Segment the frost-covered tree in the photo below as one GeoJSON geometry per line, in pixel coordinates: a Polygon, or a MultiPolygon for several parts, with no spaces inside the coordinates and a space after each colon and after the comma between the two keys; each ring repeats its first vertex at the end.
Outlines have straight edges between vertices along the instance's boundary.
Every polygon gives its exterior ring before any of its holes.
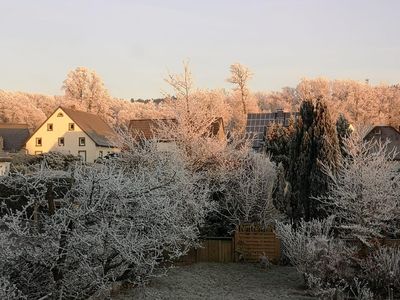
{"type": "Polygon", "coordinates": [[[220,203],[221,212],[228,218],[231,224],[238,225],[245,223],[256,223],[265,226],[271,225],[280,216],[274,205],[272,196],[276,175],[275,165],[267,156],[249,152],[237,165],[231,173],[227,172],[221,178],[224,194],[220,203]]]}
{"type": "Polygon", "coordinates": [[[102,102],[109,98],[108,92],[104,86],[102,79],[98,76],[96,72],[88,69],[84,67],[77,67],[76,69],[69,72],[66,79],[64,80],[62,88],[65,93],[65,97],[79,101],[85,107],[88,112],[94,112],[99,113],[102,109],[102,102]]]}
{"type": "Polygon", "coordinates": [[[252,78],[253,74],[249,68],[239,63],[235,63],[230,66],[230,70],[231,76],[226,80],[235,85],[234,90],[239,93],[244,116],[248,113],[247,103],[249,95],[248,81],[252,78]]]}
{"type": "Polygon", "coordinates": [[[191,104],[191,94],[193,90],[193,79],[192,75],[188,61],[184,61],[183,64],[184,69],[182,74],[169,74],[165,80],[174,90],[176,97],[184,103],[185,110],[188,115],[196,108],[193,108],[191,104]]]}
{"type": "Polygon", "coordinates": [[[400,175],[398,162],[393,160],[396,153],[389,151],[385,142],[364,140],[364,131],[359,129],[353,132],[350,137],[344,140],[344,149],[347,153],[341,160],[338,168],[333,169],[328,165],[324,163],[324,172],[328,175],[330,180],[328,193],[318,199],[325,204],[327,212],[337,215],[337,226],[342,236],[346,237],[355,238],[369,246],[373,238],[381,238],[389,234],[394,234],[398,233],[400,221],[400,175]]]}
{"type": "Polygon", "coordinates": [[[54,171],[43,164],[29,173],[18,173],[13,176],[2,178],[2,184],[15,188],[26,200],[23,210],[6,209],[6,214],[1,218],[2,228],[0,236],[0,285],[6,285],[8,293],[19,293],[29,299],[85,299],[107,293],[112,282],[121,281],[140,283],[155,275],[166,266],[162,263],[184,255],[188,249],[197,244],[198,230],[209,208],[207,188],[199,183],[198,175],[189,173],[179,153],[165,153],[157,151],[152,142],[141,146],[128,139],[123,144],[127,152],[119,159],[108,161],[103,164],[87,165],[78,164],[68,171],[54,171]]]}

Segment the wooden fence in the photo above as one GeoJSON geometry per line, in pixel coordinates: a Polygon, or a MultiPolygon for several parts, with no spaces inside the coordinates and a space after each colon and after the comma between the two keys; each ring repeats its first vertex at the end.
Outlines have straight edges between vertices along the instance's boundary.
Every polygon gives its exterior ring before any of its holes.
{"type": "Polygon", "coordinates": [[[255,262],[259,260],[260,256],[265,254],[271,262],[278,262],[280,258],[281,254],[280,246],[280,242],[271,228],[265,229],[258,226],[252,225],[241,225],[236,228],[234,239],[235,247],[235,261],[243,260],[247,262],[255,262]]]}
{"type": "Polygon", "coordinates": [[[396,247],[400,248],[400,239],[385,239],[383,243],[383,245],[385,245],[391,247],[396,247]]]}
{"type": "Polygon", "coordinates": [[[199,248],[190,250],[188,254],[180,259],[179,262],[182,263],[187,264],[199,262],[216,262],[223,263],[243,261],[248,262],[257,262],[261,255],[265,254],[271,262],[278,262],[280,258],[280,242],[271,229],[264,229],[251,225],[243,225],[238,227],[233,238],[211,237],[203,239],[199,248]]]}
{"type": "Polygon", "coordinates": [[[187,264],[199,262],[213,262],[226,263],[234,261],[234,244],[232,238],[218,237],[211,237],[201,240],[201,247],[195,249],[191,249],[187,255],[181,258],[179,262],[187,264]]]}

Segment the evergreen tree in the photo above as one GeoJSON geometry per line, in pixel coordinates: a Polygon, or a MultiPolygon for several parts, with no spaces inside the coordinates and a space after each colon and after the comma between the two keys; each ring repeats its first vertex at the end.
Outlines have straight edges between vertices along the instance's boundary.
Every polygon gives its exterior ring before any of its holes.
{"type": "Polygon", "coordinates": [[[346,152],[343,147],[344,147],[344,142],[343,144],[344,139],[348,138],[350,135],[352,131],[350,125],[350,124],[343,114],[339,114],[339,116],[336,122],[336,128],[338,136],[339,144],[340,149],[342,156],[345,156],[346,152]]]}
{"type": "Polygon", "coordinates": [[[289,183],[291,192],[290,199],[291,213],[290,217],[297,221],[303,218],[307,221],[318,217],[322,214],[319,203],[313,198],[325,194],[328,188],[328,178],[324,173],[320,162],[329,165],[334,169],[338,166],[339,152],[339,148],[338,139],[335,126],[332,121],[329,112],[325,103],[322,99],[318,98],[314,104],[312,100],[303,101],[300,108],[300,115],[297,121],[295,133],[291,143],[289,156],[290,160],[289,168],[287,174],[287,182],[289,183]]]}
{"type": "Polygon", "coordinates": [[[288,128],[278,123],[273,123],[268,129],[266,135],[265,152],[271,156],[271,160],[278,164],[282,163],[285,170],[287,170],[289,165],[289,156],[290,146],[291,140],[295,131],[294,123],[294,119],[291,117],[288,128]]]}

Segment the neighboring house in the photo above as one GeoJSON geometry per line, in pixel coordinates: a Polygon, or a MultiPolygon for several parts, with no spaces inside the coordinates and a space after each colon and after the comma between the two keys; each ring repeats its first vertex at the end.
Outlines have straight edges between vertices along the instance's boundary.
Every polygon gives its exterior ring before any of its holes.
{"type": "Polygon", "coordinates": [[[16,153],[21,152],[25,153],[26,151],[24,147],[26,142],[30,135],[29,129],[27,124],[18,124],[0,123],[0,135],[1,143],[0,151],[2,150],[9,153],[16,153]]]}
{"type": "Polygon", "coordinates": [[[8,154],[3,151],[3,146],[4,148],[3,142],[4,142],[2,137],[0,137],[0,176],[4,176],[8,174],[10,170],[11,158],[8,154]]]}
{"type": "Polygon", "coordinates": [[[4,176],[8,174],[10,170],[11,158],[9,155],[3,152],[0,152],[0,176],[4,176]]]}
{"type": "Polygon", "coordinates": [[[391,126],[387,125],[378,125],[380,126],[375,126],[368,132],[364,138],[364,140],[380,141],[380,142],[384,143],[388,140],[388,151],[396,151],[397,153],[395,160],[400,160],[400,132],[395,128],[391,126]]]}
{"type": "Polygon", "coordinates": [[[29,154],[40,154],[52,151],[59,152],[65,154],[69,154],[81,156],[84,161],[93,162],[98,158],[113,152],[119,152],[116,142],[117,136],[110,126],[106,123],[97,115],[64,107],[60,107],[55,110],[45,122],[39,127],[36,130],[26,143],[26,148],[29,154]]]}
{"type": "Polygon", "coordinates": [[[157,139],[157,148],[161,151],[171,151],[176,148],[176,144],[174,140],[167,139],[159,137],[157,137],[157,132],[159,129],[159,127],[164,125],[169,126],[174,124],[178,124],[176,119],[137,119],[135,120],[130,120],[129,127],[129,131],[133,134],[134,138],[138,139],[146,139],[144,140],[157,139]]]}
{"type": "Polygon", "coordinates": [[[279,109],[274,112],[270,113],[249,113],[247,117],[246,129],[246,133],[249,137],[253,138],[253,144],[252,146],[255,151],[261,151],[265,143],[268,127],[275,123],[281,124],[286,127],[289,126],[290,121],[291,117],[297,119],[298,113],[289,112],[285,112],[281,109],[279,109]]]}
{"type": "MultiPolygon", "coordinates": [[[[172,139],[166,139],[160,136],[156,136],[160,126],[163,126],[163,124],[170,125],[176,124],[179,122],[175,119],[171,118],[172,119],[143,119],[131,120],[129,126],[129,130],[133,135],[139,139],[156,139],[158,148],[163,151],[168,150],[173,150],[176,146],[176,141],[172,139]]],[[[225,132],[223,120],[222,118],[216,118],[211,124],[207,136],[210,137],[215,137],[218,139],[225,139],[225,132]]]]}

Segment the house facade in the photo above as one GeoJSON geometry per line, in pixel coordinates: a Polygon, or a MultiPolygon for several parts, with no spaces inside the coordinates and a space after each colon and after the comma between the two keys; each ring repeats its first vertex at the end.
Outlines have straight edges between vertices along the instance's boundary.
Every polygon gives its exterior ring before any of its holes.
{"type": "Polygon", "coordinates": [[[4,176],[8,175],[8,174],[10,170],[11,161],[11,157],[6,153],[0,150],[0,176],[4,176]]]}
{"type": "Polygon", "coordinates": [[[58,107],[50,116],[32,135],[26,143],[26,147],[28,154],[35,155],[50,152],[50,151],[79,156],[86,162],[93,162],[98,158],[113,152],[119,152],[117,145],[117,136],[110,126],[103,121],[99,116],[85,112],[63,107],[58,107]]]}
{"type": "Polygon", "coordinates": [[[391,152],[393,151],[397,153],[397,154],[394,158],[395,160],[400,161],[400,131],[393,127],[388,125],[378,125],[380,126],[375,126],[368,132],[364,138],[364,140],[380,142],[383,143],[388,142],[387,146],[387,150],[391,152]]]}

